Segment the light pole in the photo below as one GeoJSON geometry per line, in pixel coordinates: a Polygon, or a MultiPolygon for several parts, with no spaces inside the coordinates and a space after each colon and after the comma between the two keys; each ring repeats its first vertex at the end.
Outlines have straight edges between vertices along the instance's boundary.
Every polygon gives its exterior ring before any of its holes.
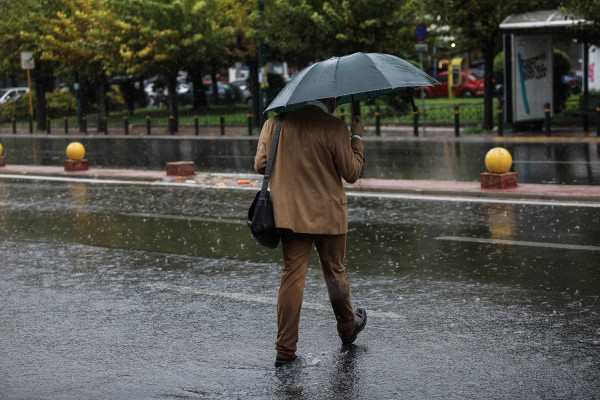
{"type": "Polygon", "coordinates": [[[260,35],[258,48],[258,52],[259,96],[259,115],[260,127],[261,129],[265,121],[264,109],[266,108],[266,90],[268,86],[268,82],[264,59],[265,47],[263,39],[262,24],[264,9],[263,4],[261,0],[257,0],[257,4],[259,13],[260,20],[259,24],[260,28],[260,35]]]}

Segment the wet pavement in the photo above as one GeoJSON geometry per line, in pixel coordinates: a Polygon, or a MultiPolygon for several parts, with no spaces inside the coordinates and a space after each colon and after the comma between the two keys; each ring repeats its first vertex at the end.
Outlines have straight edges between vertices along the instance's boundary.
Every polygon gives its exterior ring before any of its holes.
{"type": "Polygon", "coordinates": [[[317,258],[313,253],[305,290],[298,348],[300,360],[279,370],[274,367],[275,304],[281,264],[280,250],[268,250],[255,245],[245,224],[246,212],[260,177],[245,174],[199,172],[195,177],[167,178],[163,171],[110,171],[92,169],[85,174],[10,165],[0,171],[0,258],[4,277],[0,279],[0,392],[3,399],[127,399],[215,398],[215,399],[596,398],[600,392],[600,204],[595,186],[582,186],[581,192],[564,194],[575,189],[561,185],[564,193],[548,194],[552,185],[544,185],[546,192],[524,191],[497,195],[472,187],[473,182],[450,182],[455,188],[434,192],[442,182],[363,179],[358,188],[348,188],[349,232],[346,263],[354,305],[367,308],[370,321],[354,346],[342,347],[336,332],[317,258]],[[455,186],[469,183],[472,192],[455,186]]]}

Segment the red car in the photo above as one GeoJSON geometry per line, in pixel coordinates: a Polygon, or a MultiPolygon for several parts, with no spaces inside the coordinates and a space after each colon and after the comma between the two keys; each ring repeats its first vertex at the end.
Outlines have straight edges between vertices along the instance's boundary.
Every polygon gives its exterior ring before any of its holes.
{"type": "MultiPolygon", "coordinates": [[[[484,96],[484,82],[483,78],[477,77],[473,71],[468,70],[462,72],[462,84],[456,87],[456,97],[465,97],[484,96]]],[[[425,96],[429,98],[436,97],[448,97],[448,72],[445,71],[438,74],[437,80],[442,84],[438,85],[416,88],[416,97],[421,97],[421,90],[424,90],[425,96]]]]}

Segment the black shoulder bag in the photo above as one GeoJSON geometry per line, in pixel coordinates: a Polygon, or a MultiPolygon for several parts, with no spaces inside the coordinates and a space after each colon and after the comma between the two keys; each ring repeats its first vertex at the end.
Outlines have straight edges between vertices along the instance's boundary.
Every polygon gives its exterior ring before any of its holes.
{"type": "Polygon", "coordinates": [[[256,195],[252,203],[248,212],[248,224],[254,237],[259,245],[273,249],[277,248],[280,240],[275,224],[273,209],[270,193],[268,190],[268,183],[273,162],[277,149],[282,122],[285,114],[281,113],[278,117],[279,118],[270,151],[261,189],[256,195]]]}

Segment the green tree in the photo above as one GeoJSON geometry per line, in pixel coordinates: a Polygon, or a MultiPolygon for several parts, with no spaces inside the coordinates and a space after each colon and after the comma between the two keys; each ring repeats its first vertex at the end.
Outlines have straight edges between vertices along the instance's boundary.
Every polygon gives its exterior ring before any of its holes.
{"type": "Polygon", "coordinates": [[[120,54],[115,42],[119,42],[123,31],[127,30],[129,26],[118,19],[116,14],[108,7],[106,2],[102,0],[61,0],[64,9],[57,11],[51,16],[30,14],[30,18],[42,27],[42,32],[23,35],[35,40],[39,40],[41,48],[41,59],[61,64],[66,72],[76,72],[79,76],[92,82],[95,87],[98,118],[98,129],[101,129],[107,114],[105,94],[107,78],[119,71],[120,54]]]}
{"type": "Polygon", "coordinates": [[[227,57],[227,45],[234,40],[234,29],[226,23],[227,19],[222,12],[223,5],[217,0],[155,0],[151,1],[133,0],[110,0],[121,16],[124,14],[130,31],[126,40],[120,41],[120,51],[127,73],[148,75],[162,75],[166,81],[168,93],[167,104],[169,115],[173,116],[171,130],[178,131],[177,75],[180,70],[187,70],[190,74],[196,93],[203,91],[202,80],[203,72],[207,65],[227,57]]]}
{"type": "MultiPolygon", "coordinates": [[[[416,9],[412,0],[405,0],[393,2],[386,0],[343,0],[324,2],[320,0],[261,0],[264,11],[260,13],[256,3],[231,0],[231,3],[237,3],[236,26],[240,27],[238,34],[241,52],[246,55],[250,65],[250,82],[253,98],[258,98],[258,65],[257,60],[258,42],[261,38],[265,42],[268,59],[285,61],[300,68],[316,61],[358,52],[383,52],[395,54],[406,58],[410,53],[414,39],[413,32],[415,23],[416,9]]],[[[258,114],[258,105],[254,102],[254,114],[258,114]]]]}
{"type": "Polygon", "coordinates": [[[563,10],[568,14],[572,14],[579,18],[583,17],[588,23],[578,25],[573,29],[575,34],[580,38],[594,44],[600,44],[600,2],[597,0],[563,0],[562,4],[563,10]]]}
{"type": "Polygon", "coordinates": [[[20,51],[32,51],[36,66],[31,72],[31,76],[34,86],[36,99],[35,104],[35,113],[37,129],[41,130],[45,129],[46,119],[46,98],[45,93],[53,90],[54,72],[56,64],[45,60],[41,60],[42,46],[38,39],[43,29],[30,17],[34,13],[39,16],[48,15],[60,9],[62,5],[59,0],[29,0],[15,1],[5,0],[0,2],[0,8],[4,17],[0,19],[0,37],[2,37],[2,46],[0,46],[0,76],[24,78],[26,73],[20,68],[20,51]]]}

